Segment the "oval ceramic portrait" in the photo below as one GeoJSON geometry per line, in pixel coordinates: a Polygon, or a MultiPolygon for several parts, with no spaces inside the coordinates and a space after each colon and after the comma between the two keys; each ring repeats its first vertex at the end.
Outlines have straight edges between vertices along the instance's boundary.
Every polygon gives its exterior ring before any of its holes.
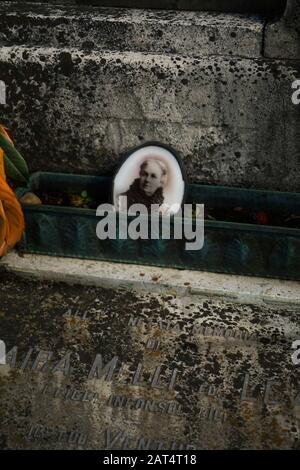
{"type": "Polygon", "coordinates": [[[134,149],[127,153],[116,173],[113,182],[113,204],[117,211],[128,211],[133,204],[143,204],[147,211],[157,212],[167,215],[172,215],[177,213],[184,202],[187,184],[184,167],[180,159],[174,150],[162,144],[155,142],[151,142],[134,149]]]}

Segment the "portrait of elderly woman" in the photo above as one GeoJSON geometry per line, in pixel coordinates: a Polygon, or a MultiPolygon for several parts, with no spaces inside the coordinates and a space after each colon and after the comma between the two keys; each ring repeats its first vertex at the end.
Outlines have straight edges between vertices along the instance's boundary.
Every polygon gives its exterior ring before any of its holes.
{"type": "Polygon", "coordinates": [[[128,210],[134,204],[143,204],[148,212],[158,212],[162,214],[173,214],[177,212],[181,206],[185,190],[185,181],[183,175],[181,166],[176,155],[168,148],[162,144],[152,143],[154,144],[145,144],[133,150],[129,154],[119,167],[114,178],[113,191],[114,205],[117,211],[123,212],[128,210]]]}
{"type": "MultiPolygon", "coordinates": [[[[163,162],[157,159],[148,159],[141,164],[140,169],[139,178],[136,178],[126,192],[121,194],[120,196],[127,196],[127,206],[128,208],[133,204],[139,203],[145,205],[147,209],[151,210],[151,205],[158,204],[156,205],[162,206],[164,202],[163,188],[167,181],[167,167],[163,162]]],[[[122,201],[121,197],[120,201],[122,201]]]]}

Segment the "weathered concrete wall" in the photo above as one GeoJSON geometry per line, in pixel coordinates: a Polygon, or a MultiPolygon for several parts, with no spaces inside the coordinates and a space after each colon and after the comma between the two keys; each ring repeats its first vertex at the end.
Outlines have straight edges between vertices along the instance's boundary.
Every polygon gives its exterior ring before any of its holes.
{"type": "Polygon", "coordinates": [[[9,6],[5,4],[1,8],[0,20],[1,24],[0,78],[7,83],[7,105],[2,107],[3,121],[13,129],[17,144],[28,160],[31,170],[43,169],[92,173],[111,173],[122,152],[146,140],[160,140],[178,149],[184,159],[190,181],[283,190],[300,190],[300,108],[292,103],[292,83],[300,77],[300,63],[296,48],[291,57],[282,49],[270,57],[269,27],[263,18],[255,17],[195,12],[167,12],[107,9],[63,8],[41,6],[9,6]]]}
{"type": "Polygon", "coordinates": [[[1,279],[1,299],[0,333],[7,346],[6,365],[0,365],[0,412],[2,423],[0,434],[0,449],[159,449],[164,450],[203,449],[300,449],[300,393],[299,366],[292,361],[292,342],[300,336],[298,307],[273,305],[250,305],[189,295],[178,298],[173,292],[159,295],[107,290],[98,287],[74,286],[9,278],[6,273],[1,279]]]}
{"type": "Polygon", "coordinates": [[[300,0],[288,0],[287,7],[285,13],[280,21],[271,22],[267,25],[266,29],[265,52],[266,57],[272,58],[275,57],[283,57],[287,59],[293,59],[300,60],[300,0]]]}
{"type": "Polygon", "coordinates": [[[261,37],[264,19],[251,16],[229,16],[225,14],[198,13],[192,12],[156,11],[146,11],[130,9],[125,10],[109,8],[97,9],[77,8],[60,9],[44,5],[35,6],[31,5],[15,5],[12,11],[8,12],[6,5],[0,16],[0,40],[2,45],[24,45],[40,47],[72,48],[87,51],[127,51],[173,55],[177,54],[181,55],[196,56],[201,52],[201,56],[220,56],[233,55],[238,48],[240,57],[247,57],[251,58],[259,56],[261,51],[261,37]]]}
{"type": "MultiPolygon", "coordinates": [[[[161,9],[170,9],[191,10],[195,11],[199,10],[204,11],[216,11],[239,12],[257,12],[270,12],[283,11],[287,0],[202,0],[32,0],[30,2],[60,4],[67,4],[90,5],[98,6],[121,7],[161,9]]],[[[27,3],[26,0],[16,0],[20,3],[27,3]]]]}

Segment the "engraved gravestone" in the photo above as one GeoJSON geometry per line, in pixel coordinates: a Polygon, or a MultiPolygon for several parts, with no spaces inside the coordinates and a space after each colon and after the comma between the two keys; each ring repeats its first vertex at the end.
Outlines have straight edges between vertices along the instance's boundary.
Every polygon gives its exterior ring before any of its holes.
{"type": "Polygon", "coordinates": [[[107,290],[99,288],[10,279],[2,279],[0,334],[7,346],[6,365],[0,365],[1,415],[5,424],[1,429],[1,447],[11,449],[139,449],[160,450],[209,449],[295,449],[300,447],[300,388],[299,365],[292,361],[292,345],[300,336],[298,309],[292,306],[244,304],[189,295],[181,296],[173,292],[159,294],[135,293],[124,290],[107,290]]]}

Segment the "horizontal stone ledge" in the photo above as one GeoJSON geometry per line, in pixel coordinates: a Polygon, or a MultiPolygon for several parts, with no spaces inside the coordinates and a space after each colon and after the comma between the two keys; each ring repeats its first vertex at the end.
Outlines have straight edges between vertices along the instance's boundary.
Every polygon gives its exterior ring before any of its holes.
{"type": "Polygon", "coordinates": [[[77,5],[88,5],[101,6],[120,7],[162,9],[181,10],[204,11],[238,12],[251,13],[251,12],[273,14],[276,12],[281,13],[284,9],[286,4],[286,0],[200,0],[13,0],[17,3],[41,3],[77,5]]]}
{"type": "Polygon", "coordinates": [[[292,83],[299,77],[300,65],[294,62],[243,59],[239,58],[165,56],[161,54],[147,54],[138,52],[92,51],[88,53],[75,49],[68,49],[18,46],[10,47],[0,48],[0,77],[7,85],[7,105],[20,105],[22,99],[38,109],[41,105],[59,110],[59,103],[63,102],[70,115],[77,116],[89,115],[128,120],[141,119],[159,121],[166,119],[170,122],[188,124],[197,123],[204,127],[233,126],[240,128],[253,128],[253,121],[249,122],[249,111],[255,122],[269,117],[271,104],[273,110],[279,112],[282,108],[282,99],[286,101],[285,114],[297,119],[297,108],[292,102],[292,83]],[[273,101],[266,103],[266,99],[271,96],[273,101]]]}
{"type": "Polygon", "coordinates": [[[99,50],[103,49],[123,51],[136,51],[171,54],[180,54],[192,56],[222,55],[246,57],[261,57],[264,18],[256,16],[188,11],[143,10],[131,9],[63,7],[59,8],[52,5],[9,5],[5,2],[0,7],[0,45],[18,45],[79,48],[85,50],[99,50]]]}
{"type": "Polygon", "coordinates": [[[7,85],[7,105],[3,105],[2,120],[12,129],[18,146],[29,162],[31,171],[39,169],[58,171],[89,172],[111,172],[122,152],[144,141],[159,140],[175,147],[183,156],[191,181],[283,190],[299,190],[299,111],[291,99],[293,82],[300,75],[294,63],[246,59],[194,58],[148,54],[133,52],[92,52],[87,54],[82,51],[53,48],[2,47],[0,54],[0,77],[7,85]]]}
{"type": "Polygon", "coordinates": [[[165,293],[175,293],[181,297],[192,295],[196,297],[206,295],[222,298],[229,298],[250,303],[270,303],[296,305],[300,305],[300,287],[298,282],[263,278],[255,278],[225,274],[202,272],[145,266],[99,261],[52,257],[44,255],[28,254],[21,257],[15,252],[11,252],[1,260],[0,272],[4,270],[23,276],[51,280],[112,288],[120,288],[165,293]]]}
{"type": "Polygon", "coordinates": [[[292,84],[299,76],[300,69],[283,62],[270,62],[262,60],[211,58],[189,58],[128,52],[120,53],[107,51],[99,53],[93,52],[86,54],[81,51],[50,48],[2,47],[0,53],[0,77],[7,85],[7,104],[4,108],[4,112],[10,110],[18,114],[36,115],[40,113],[53,114],[54,119],[63,118],[64,123],[72,116],[77,121],[83,117],[94,117],[93,122],[98,118],[165,122],[184,125],[198,125],[205,128],[216,127],[252,130],[258,125],[262,128],[270,125],[270,120],[279,123],[281,115],[285,121],[289,120],[292,128],[300,121],[297,108],[292,102],[292,84]]]}

